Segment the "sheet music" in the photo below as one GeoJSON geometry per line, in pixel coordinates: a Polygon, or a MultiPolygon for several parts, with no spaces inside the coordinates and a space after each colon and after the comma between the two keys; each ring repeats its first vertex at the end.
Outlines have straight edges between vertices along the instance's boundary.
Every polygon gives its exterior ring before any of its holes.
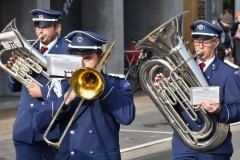
{"type": "Polygon", "coordinates": [[[220,93],[220,87],[218,86],[210,86],[208,87],[191,87],[190,90],[190,97],[191,105],[199,105],[203,99],[204,100],[205,98],[209,98],[212,99],[214,102],[219,103],[220,101],[220,97],[219,99],[220,93]]]}
{"type": "Polygon", "coordinates": [[[47,63],[47,70],[48,74],[52,77],[60,77],[64,78],[65,76],[67,77],[71,77],[73,72],[77,69],[82,67],[82,57],[81,57],[77,55],[72,55],[54,54],[48,54],[46,55],[47,63]]]}
{"type": "Polygon", "coordinates": [[[19,38],[13,30],[12,31],[8,31],[0,33],[0,41],[4,48],[7,49],[11,49],[12,47],[17,48],[15,47],[22,48],[23,46],[19,38]]]}

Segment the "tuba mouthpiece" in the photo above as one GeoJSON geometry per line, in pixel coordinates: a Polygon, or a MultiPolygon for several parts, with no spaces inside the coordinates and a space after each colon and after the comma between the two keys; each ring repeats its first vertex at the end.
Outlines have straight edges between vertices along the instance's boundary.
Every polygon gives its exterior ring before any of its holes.
{"type": "Polygon", "coordinates": [[[31,48],[35,46],[45,35],[40,34],[37,39],[31,46],[31,48]]]}
{"type": "Polygon", "coordinates": [[[45,35],[40,34],[38,38],[38,40],[42,39],[45,35]]]}
{"type": "Polygon", "coordinates": [[[200,51],[197,51],[196,56],[202,56],[203,55],[203,51],[202,50],[198,50],[200,51]]]}

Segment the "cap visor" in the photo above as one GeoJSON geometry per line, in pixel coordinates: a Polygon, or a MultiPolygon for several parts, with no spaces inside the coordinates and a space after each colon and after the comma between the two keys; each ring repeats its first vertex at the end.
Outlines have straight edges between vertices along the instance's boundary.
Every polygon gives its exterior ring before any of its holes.
{"type": "Polygon", "coordinates": [[[193,39],[206,40],[213,38],[213,36],[203,35],[192,35],[192,37],[193,39]]]}
{"type": "Polygon", "coordinates": [[[45,27],[50,26],[55,23],[51,21],[35,21],[34,24],[36,27],[45,27]]]}
{"type": "Polygon", "coordinates": [[[92,49],[76,49],[70,48],[69,51],[70,54],[77,55],[86,54],[90,54],[97,53],[98,50],[92,49]]]}

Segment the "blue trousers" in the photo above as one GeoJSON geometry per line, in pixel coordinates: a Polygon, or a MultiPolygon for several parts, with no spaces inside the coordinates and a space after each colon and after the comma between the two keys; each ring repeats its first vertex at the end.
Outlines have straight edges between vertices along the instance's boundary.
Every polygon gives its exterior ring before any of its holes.
{"type": "Polygon", "coordinates": [[[45,142],[44,141],[40,142],[35,142],[32,144],[30,144],[18,141],[14,141],[14,143],[16,154],[16,160],[54,160],[55,158],[55,154],[57,153],[57,149],[54,148],[50,146],[45,142]]]}
{"type": "Polygon", "coordinates": [[[172,160],[230,160],[230,157],[233,155],[231,154],[218,154],[202,153],[186,153],[184,154],[172,154],[172,160]]]}

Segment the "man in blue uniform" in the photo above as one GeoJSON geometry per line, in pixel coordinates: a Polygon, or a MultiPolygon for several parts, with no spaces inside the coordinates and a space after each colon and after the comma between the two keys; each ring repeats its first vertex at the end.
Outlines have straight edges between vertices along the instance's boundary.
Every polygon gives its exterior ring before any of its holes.
{"type": "MultiPolygon", "coordinates": [[[[17,114],[16,119],[14,123],[13,130],[13,139],[16,152],[16,160],[41,160],[44,158],[47,160],[53,160],[55,156],[56,149],[47,145],[43,140],[43,134],[35,131],[32,126],[32,120],[34,112],[38,109],[44,107],[51,101],[55,98],[57,98],[61,95],[55,93],[48,84],[49,80],[42,76],[32,72],[32,76],[39,82],[45,86],[41,87],[35,82],[32,82],[31,85],[26,87],[19,82],[11,76],[9,78],[9,87],[12,92],[17,92],[21,91],[21,96],[20,100],[17,114]]],[[[60,21],[62,12],[46,9],[35,9],[31,11],[33,17],[34,27],[37,36],[42,38],[40,40],[34,47],[38,49],[44,55],[49,54],[60,53],[64,54],[68,53],[68,42],[60,37],[61,30],[61,26],[60,21]],[[47,49],[40,49],[44,47],[47,47],[47,49]]],[[[59,130],[57,125],[56,128],[50,134],[50,139],[59,139],[59,130]]],[[[7,68],[13,64],[15,60],[15,56],[13,55],[8,62],[7,68]]],[[[40,118],[44,119],[44,116],[40,118]]]]}
{"type": "MultiPolygon", "coordinates": [[[[122,78],[107,75],[102,72],[101,73],[104,79],[105,86],[104,91],[97,99],[91,100],[85,100],[79,110],[69,130],[66,134],[56,156],[56,160],[78,159],[89,160],[121,160],[119,141],[119,134],[120,124],[128,125],[135,119],[135,108],[130,85],[128,81],[122,78]]],[[[82,62],[84,67],[94,68],[99,62],[101,55],[104,54],[104,50],[107,40],[96,33],[84,31],[74,31],[65,37],[70,41],[69,49],[69,53],[79,55],[83,58],[82,62]]],[[[81,98],[80,98],[72,91],[65,103],[65,106],[58,119],[58,122],[62,133],[64,131],[78,104],[81,98]]],[[[37,129],[44,132],[52,117],[50,108],[43,108],[35,113],[33,122],[37,129]],[[44,115],[44,119],[40,118],[44,115]]],[[[57,107],[63,100],[63,96],[55,104],[57,107]]]]}
{"type": "MultiPolygon", "coordinates": [[[[240,77],[239,70],[233,68],[218,59],[216,53],[216,49],[220,41],[220,36],[222,32],[221,28],[218,27],[206,21],[198,20],[191,25],[193,42],[194,47],[196,52],[203,51],[203,54],[197,57],[196,61],[202,71],[205,78],[210,86],[220,86],[220,101],[218,104],[211,99],[207,98],[203,100],[200,104],[202,108],[212,115],[212,118],[220,123],[225,123],[227,124],[239,121],[240,119],[240,77]]],[[[180,138],[175,132],[172,140],[172,160],[229,160],[233,152],[233,148],[231,140],[232,135],[230,130],[229,130],[226,138],[221,145],[214,149],[206,152],[193,149],[187,146],[180,138]]],[[[191,130],[194,130],[205,125],[196,126],[190,121],[186,121],[190,119],[180,107],[176,107],[176,108],[183,119],[188,125],[191,130]]],[[[158,74],[155,78],[155,84],[157,85],[162,78],[164,78],[163,74],[158,74]]]]}

